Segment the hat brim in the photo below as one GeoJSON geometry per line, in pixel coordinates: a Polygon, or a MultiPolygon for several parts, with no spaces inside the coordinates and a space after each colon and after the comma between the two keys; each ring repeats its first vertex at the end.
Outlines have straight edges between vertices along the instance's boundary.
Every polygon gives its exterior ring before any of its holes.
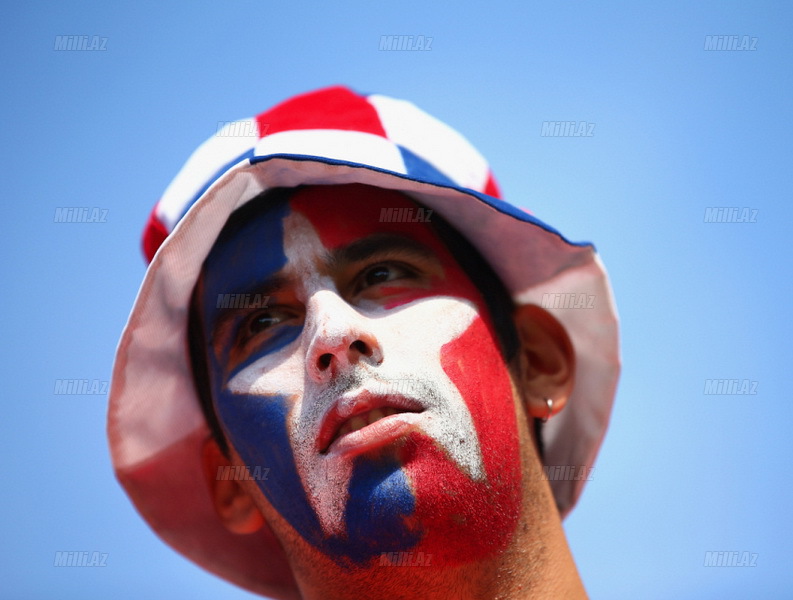
{"type": "MultiPolygon", "coordinates": [[[[108,426],[111,454],[117,477],[146,521],[172,547],[206,569],[246,589],[277,598],[300,598],[281,544],[266,527],[254,534],[236,536],[222,526],[211,502],[201,464],[202,446],[210,435],[196,395],[187,350],[187,323],[190,297],[202,265],[229,214],[265,190],[275,187],[358,183],[404,192],[443,216],[474,245],[502,279],[517,304],[541,304],[545,294],[571,294],[595,299],[591,306],[550,309],[569,334],[576,356],[575,387],[565,409],[544,427],[545,465],[579,467],[593,464],[608,423],[619,372],[617,314],[606,273],[592,245],[573,243],[542,221],[502,201],[468,189],[441,185],[365,165],[302,155],[277,155],[243,160],[218,179],[187,212],[153,257],[118,345],[110,392],[108,426]]],[[[575,504],[587,479],[567,477],[549,481],[561,514],[566,515],[575,504]]]]}

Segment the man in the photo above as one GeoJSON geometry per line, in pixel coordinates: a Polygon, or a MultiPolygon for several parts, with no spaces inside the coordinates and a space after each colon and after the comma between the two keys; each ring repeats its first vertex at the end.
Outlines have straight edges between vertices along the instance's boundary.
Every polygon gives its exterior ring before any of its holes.
{"type": "Polygon", "coordinates": [[[116,473],[145,519],[168,543],[203,567],[250,590],[280,598],[583,598],[585,593],[560,525],[588,478],[608,420],[619,368],[615,311],[604,270],[591,245],[571,243],[539,220],[502,202],[485,160],[457,133],[405,102],[337,87],[298,96],[250,120],[231,124],[196,152],[156,206],[143,239],[151,263],[119,346],[112,384],[108,430],[116,473]]]}

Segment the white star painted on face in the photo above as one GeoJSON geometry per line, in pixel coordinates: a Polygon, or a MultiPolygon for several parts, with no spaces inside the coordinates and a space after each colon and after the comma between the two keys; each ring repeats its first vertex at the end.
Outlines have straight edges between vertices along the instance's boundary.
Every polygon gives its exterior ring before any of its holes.
{"type": "Polygon", "coordinates": [[[365,393],[380,395],[391,393],[409,397],[422,405],[424,412],[399,415],[437,443],[460,469],[475,481],[482,481],[485,476],[479,440],[469,411],[460,393],[441,366],[441,348],[464,333],[478,315],[477,307],[468,300],[446,296],[424,297],[388,310],[372,302],[352,307],[339,294],[332,279],[319,273],[316,266],[327,251],[310,222],[300,213],[293,212],[284,219],[284,248],[287,261],[284,272],[298,282],[297,296],[306,307],[305,323],[299,338],[278,351],[260,358],[238,373],[229,381],[228,388],[232,393],[262,396],[286,396],[291,403],[287,431],[299,474],[325,535],[345,535],[344,512],[348,501],[353,459],[344,453],[318,453],[317,442],[323,418],[342,395],[346,398],[365,393]],[[333,347],[364,334],[376,347],[378,360],[363,358],[350,364],[344,378],[348,385],[341,391],[334,381],[320,383],[308,374],[314,344],[333,347]]]}

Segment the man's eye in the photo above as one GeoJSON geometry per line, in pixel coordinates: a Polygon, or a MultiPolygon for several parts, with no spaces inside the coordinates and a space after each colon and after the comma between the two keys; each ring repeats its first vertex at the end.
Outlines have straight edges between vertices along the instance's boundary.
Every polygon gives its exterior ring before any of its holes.
{"type": "Polygon", "coordinates": [[[360,288],[365,288],[387,282],[405,278],[413,275],[412,271],[405,267],[395,264],[379,264],[365,270],[362,274],[360,281],[360,288]]]}
{"type": "Polygon", "coordinates": [[[249,319],[245,328],[248,336],[254,336],[279,324],[290,317],[284,310],[268,310],[266,311],[258,312],[249,319]]]}

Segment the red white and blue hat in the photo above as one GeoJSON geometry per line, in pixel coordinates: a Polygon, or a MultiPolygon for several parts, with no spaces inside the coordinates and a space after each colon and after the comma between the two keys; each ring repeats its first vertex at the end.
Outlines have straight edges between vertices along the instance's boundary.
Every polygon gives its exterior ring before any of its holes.
{"type": "MultiPolygon", "coordinates": [[[[616,310],[606,272],[592,244],[573,243],[532,215],[503,201],[486,160],[459,133],[407,102],[378,94],[361,95],[343,87],[331,87],[292,98],[255,117],[227,124],[195,151],[155,206],[144,231],[143,247],[150,264],[118,346],[109,400],[108,435],[116,475],[144,519],[171,546],[207,570],[249,590],[278,598],[299,598],[297,587],[283,550],[267,527],[250,536],[229,533],[216,515],[202,470],[201,447],[210,434],[196,394],[187,349],[188,305],[203,262],[231,212],[272,187],[358,183],[402,192],[441,214],[474,245],[502,279],[518,305],[552,303],[551,311],[568,332],[576,355],[575,387],[565,409],[543,427],[546,466],[592,466],[606,430],[619,374],[618,328],[616,310]],[[588,310],[580,307],[578,298],[587,298],[588,310]]],[[[576,503],[587,478],[549,481],[561,514],[566,515],[576,503]]]]}

